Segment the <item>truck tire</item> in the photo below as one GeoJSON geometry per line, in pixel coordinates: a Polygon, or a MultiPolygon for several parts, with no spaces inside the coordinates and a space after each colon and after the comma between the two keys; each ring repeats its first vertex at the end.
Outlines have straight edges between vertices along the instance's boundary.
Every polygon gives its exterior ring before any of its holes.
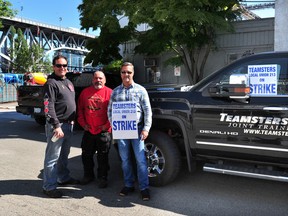
{"type": "Polygon", "coordinates": [[[46,123],[46,118],[43,116],[34,116],[34,118],[36,122],[37,123],[41,125],[45,125],[46,123]]]}
{"type": "Polygon", "coordinates": [[[163,186],[173,181],[177,176],[181,168],[181,155],[179,150],[172,138],[171,138],[165,133],[160,131],[151,131],[148,137],[145,142],[146,158],[147,156],[149,181],[151,186],[163,186]]]}

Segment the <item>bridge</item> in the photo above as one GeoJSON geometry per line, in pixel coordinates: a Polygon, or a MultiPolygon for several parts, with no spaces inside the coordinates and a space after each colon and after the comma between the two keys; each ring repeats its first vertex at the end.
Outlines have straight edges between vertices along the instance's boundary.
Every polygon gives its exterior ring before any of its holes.
{"type": "Polygon", "coordinates": [[[9,63],[11,59],[8,51],[11,44],[10,40],[9,35],[11,35],[11,28],[13,25],[16,30],[19,28],[22,30],[23,34],[29,45],[35,43],[40,45],[45,51],[46,55],[52,55],[56,52],[59,52],[68,58],[69,65],[68,66],[70,70],[81,68],[83,67],[83,61],[85,56],[88,51],[85,47],[86,41],[91,38],[95,38],[95,35],[85,33],[73,28],[65,28],[27,19],[16,17],[12,18],[4,17],[0,17],[3,27],[0,31],[0,56],[1,68],[3,72],[7,72],[9,63]]]}

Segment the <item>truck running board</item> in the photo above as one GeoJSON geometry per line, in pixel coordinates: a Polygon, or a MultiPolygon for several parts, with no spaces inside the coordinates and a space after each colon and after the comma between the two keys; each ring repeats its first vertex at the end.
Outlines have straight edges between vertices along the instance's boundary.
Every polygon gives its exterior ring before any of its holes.
{"type": "Polygon", "coordinates": [[[208,164],[208,163],[204,165],[203,170],[209,172],[225,174],[233,175],[237,176],[250,177],[262,179],[278,181],[284,182],[288,182],[288,173],[286,172],[267,170],[260,169],[254,168],[245,168],[237,166],[218,164],[208,164]]]}

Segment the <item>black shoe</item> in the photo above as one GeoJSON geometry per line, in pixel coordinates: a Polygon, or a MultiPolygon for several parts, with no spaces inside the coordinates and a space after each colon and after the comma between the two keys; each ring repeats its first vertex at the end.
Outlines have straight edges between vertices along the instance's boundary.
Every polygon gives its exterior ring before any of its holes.
{"type": "Polygon", "coordinates": [[[105,188],[109,185],[108,184],[107,178],[101,178],[100,180],[99,178],[98,188],[105,188]]]}
{"type": "Polygon", "coordinates": [[[77,180],[72,178],[68,179],[70,180],[60,183],[58,181],[58,185],[62,186],[65,185],[75,185],[81,183],[77,180]]]}
{"type": "Polygon", "coordinates": [[[43,193],[49,197],[52,198],[61,198],[63,195],[61,191],[56,189],[50,190],[48,191],[43,189],[43,193]]]}
{"type": "Polygon", "coordinates": [[[134,191],[136,189],[133,187],[126,187],[122,188],[122,189],[119,194],[121,196],[127,196],[128,194],[129,193],[134,191]]]}
{"type": "Polygon", "coordinates": [[[150,196],[149,189],[143,189],[145,190],[141,190],[141,194],[143,202],[144,201],[149,201],[150,200],[150,196]]]}
{"type": "Polygon", "coordinates": [[[85,176],[80,180],[80,184],[82,185],[86,185],[93,181],[94,181],[94,177],[91,177],[85,176]]]}

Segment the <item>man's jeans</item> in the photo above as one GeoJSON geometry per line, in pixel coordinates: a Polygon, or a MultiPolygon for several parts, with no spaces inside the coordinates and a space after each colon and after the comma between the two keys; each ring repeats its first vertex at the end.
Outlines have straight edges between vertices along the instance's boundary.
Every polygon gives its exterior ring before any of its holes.
{"type": "Polygon", "coordinates": [[[111,136],[107,131],[107,136],[109,136],[106,141],[101,140],[102,134],[103,133],[95,134],[97,135],[92,134],[88,131],[84,131],[84,133],[81,144],[82,152],[82,156],[81,154],[84,170],[84,176],[89,178],[93,178],[94,176],[94,155],[97,151],[97,161],[98,165],[97,172],[97,177],[100,178],[107,178],[108,172],[110,168],[109,165],[108,156],[111,143],[111,136]]]}
{"type": "Polygon", "coordinates": [[[118,142],[119,153],[122,161],[122,167],[124,178],[124,183],[126,187],[134,187],[135,177],[132,163],[133,163],[131,156],[131,152],[133,148],[135,157],[137,164],[137,174],[138,178],[139,188],[141,190],[147,189],[149,187],[149,183],[147,165],[147,161],[145,156],[144,145],[144,141],[141,141],[140,138],[138,139],[121,139],[117,140],[118,142]]]}
{"type": "Polygon", "coordinates": [[[68,156],[70,152],[71,143],[73,132],[73,125],[69,123],[61,123],[61,127],[64,133],[64,137],[59,139],[55,142],[52,142],[51,139],[54,133],[52,125],[46,122],[45,128],[47,140],[47,145],[45,153],[44,165],[43,180],[43,190],[51,190],[56,189],[57,185],[57,181],[61,183],[67,181],[71,178],[69,174],[70,173],[67,167],[68,163],[68,156]]]}

